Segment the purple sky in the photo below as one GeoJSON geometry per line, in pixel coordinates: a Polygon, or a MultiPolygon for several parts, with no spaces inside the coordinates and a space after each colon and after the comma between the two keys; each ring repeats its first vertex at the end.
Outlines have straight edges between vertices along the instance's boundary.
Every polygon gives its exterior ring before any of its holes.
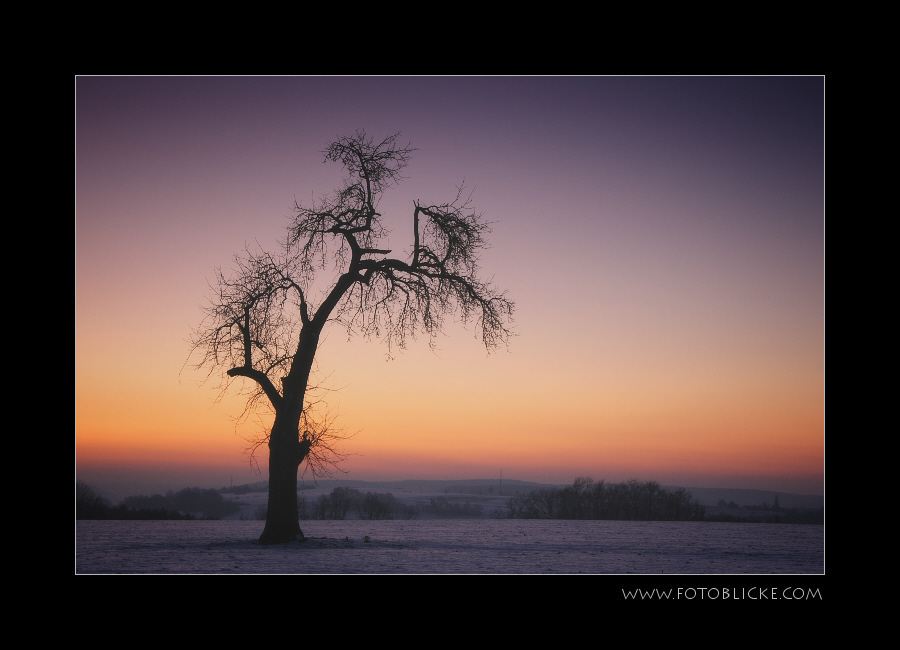
{"type": "Polygon", "coordinates": [[[408,250],[412,200],[449,201],[462,181],[473,191],[473,206],[495,223],[481,268],[517,302],[516,336],[508,350],[487,357],[472,332],[452,326],[434,354],[423,338],[388,364],[383,345],[331,332],[319,352],[320,371],[339,390],[333,403],[356,438],[349,442],[348,479],[498,476],[567,484],[579,474],[614,481],[636,478],[680,485],[751,487],[798,492],[824,491],[824,80],[820,77],[494,77],[326,78],[306,77],[80,77],[76,79],[76,471],[99,484],[114,472],[144,476],[157,490],[183,487],[202,472],[211,487],[266,478],[250,475],[230,418],[241,411],[234,396],[214,404],[215,391],[182,369],[215,266],[229,267],[233,254],[250,244],[271,248],[282,233],[294,199],[304,203],[339,186],[343,171],[320,153],[331,140],[361,128],[378,138],[397,132],[418,148],[402,182],[379,206],[394,229],[388,245],[398,252],[408,250]],[[161,467],[178,478],[157,479],[161,467]]]}

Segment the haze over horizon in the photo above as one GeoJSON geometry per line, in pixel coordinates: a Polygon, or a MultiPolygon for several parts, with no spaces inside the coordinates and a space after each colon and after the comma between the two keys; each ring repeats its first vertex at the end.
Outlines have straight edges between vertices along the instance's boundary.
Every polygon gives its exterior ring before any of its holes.
{"type": "Polygon", "coordinates": [[[329,141],[363,128],[378,139],[397,132],[417,149],[402,181],[379,205],[393,229],[390,247],[408,251],[412,201],[451,201],[461,181],[473,191],[472,204],[494,224],[480,268],[518,304],[510,348],[488,356],[472,330],[452,324],[433,352],[424,336],[387,361],[384,344],[348,336],[338,324],[326,333],[317,357],[319,378],[334,391],[326,399],[343,427],[356,435],[341,447],[350,455],[339,478],[372,480],[503,478],[562,485],[584,475],[614,483],[633,478],[689,487],[729,487],[824,495],[824,78],[818,77],[78,77],[75,81],[76,157],[76,368],[75,421],[76,477],[104,488],[112,482],[161,486],[140,493],[265,481],[266,455],[259,456],[261,475],[250,472],[243,441],[271,421],[234,424],[244,405],[236,393],[221,396],[185,364],[215,268],[229,269],[233,256],[247,246],[274,249],[295,200],[306,204],[340,185],[343,169],[322,159],[329,141]]]}

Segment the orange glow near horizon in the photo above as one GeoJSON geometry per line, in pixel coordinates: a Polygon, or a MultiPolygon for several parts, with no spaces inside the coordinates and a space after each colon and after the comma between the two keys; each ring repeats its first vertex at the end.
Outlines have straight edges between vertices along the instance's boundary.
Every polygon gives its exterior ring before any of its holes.
{"type": "MultiPolygon", "coordinates": [[[[576,372],[564,381],[534,382],[515,350],[487,357],[464,332],[447,345],[453,351],[436,355],[416,347],[385,363],[383,350],[375,341],[327,341],[318,356],[335,368],[327,383],[339,389],[326,397],[337,415],[337,426],[358,434],[341,446],[351,456],[345,464],[351,477],[380,476],[421,477],[421,472],[455,468],[470,474],[480,469],[494,473],[505,467],[564,482],[588,474],[599,480],[613,473],[621,477],[677,475],[807,476],[814,485],[822,474],[824,400],[812,387],[769,376],[765,382],[751,378],[648,383],[613,381],[616,375],[628,376],[634,369],[607,367],[602,378],[592,380],[576,372]],[[425,384],[416,379],[423,371],[435,377],[425,384]]],[[[109,384],[79,373],[76,406],[76,454],[79,463],[89,467],[105,463],[185,463],[228,466],[240,475],[247,467],[244,437],[257,435],[272,422],[267,412],[236,427],[233,419],[242,412],[243,400],[234,389],[216,404],[217,390],[198,383],[198,374],[183,370],[180,382],[174,365],[168,378],[154,384],[119,382],[109,384]]],[[[573,357],[545,366],[546,373],[559,375],[573,357]]],[[[256,460],[265,468],[265,450],[256,460]]]]}

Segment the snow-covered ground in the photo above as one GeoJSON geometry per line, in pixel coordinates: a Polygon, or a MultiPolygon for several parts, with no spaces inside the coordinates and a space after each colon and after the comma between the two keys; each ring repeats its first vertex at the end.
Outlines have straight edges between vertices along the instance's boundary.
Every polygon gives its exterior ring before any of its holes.
{"type": "Polygon", "coordinates": [[[743,575],[822,575],[824,571],[824,526],[815,525],[688,522],[559,521],[476,519],[472,520],[302,521],[306,542],[263,547],[256,542],[265,524],[261,521],[76,521],[76,574],[108,573],[359,574],[632,574],[682,575],[708,574],[743,575]]]}

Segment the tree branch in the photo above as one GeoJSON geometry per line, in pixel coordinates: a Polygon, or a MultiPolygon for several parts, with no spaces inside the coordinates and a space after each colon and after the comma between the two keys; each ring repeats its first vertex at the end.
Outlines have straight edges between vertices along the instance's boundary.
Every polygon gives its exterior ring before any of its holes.
{"type": "Polygon", "coordinates": [[[277,410],[281,407],[283,399],[279,392],[267,375],[263,372],[250,367],[242,366],[229,369],[226,374],[230,377],[242,376],[256,381],[269,399],[273,407],[277,410]]]}

